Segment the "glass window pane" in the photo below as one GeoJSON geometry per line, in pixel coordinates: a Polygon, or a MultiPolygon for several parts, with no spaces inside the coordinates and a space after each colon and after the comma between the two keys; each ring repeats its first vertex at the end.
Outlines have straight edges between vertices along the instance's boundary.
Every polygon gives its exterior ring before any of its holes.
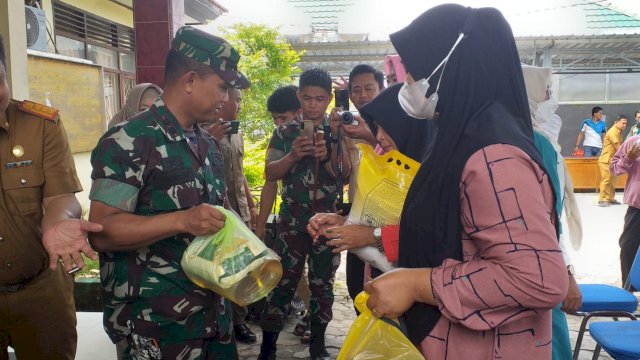
{"type": "Polygon", "coordinates": [[[104,86],[105,106],[106,118],[107,122],[113,117],[116,112],[120,110],[120,88],[117,74],[108,72],[104,72],[104,86]]]}
{"type": "Polygon", "coordinates": [[[104,67],[114,69],[118,69],[117,51],[89,44],[87,46],[87,58],[95,63],[104,67]]]}
{"type": "Polygon", "coordinates": [[[136,71],[135,66],[135,54],[120,53],[120,69],[124,71],[130,72],[134,72],[136,71]]]}
{"type": "Polygon", "coordinates": [[[85,59],[85,46],[83,42],[61,36],[56,36],[56,47],[59,53],[59,54],[67,56],[85,59]]]}
{"type": "Polygon", "coordinates": [[[135,85],[135,79],[129,78],[124,78],[122,79],[123,85],[123,91],[125,95],[125,100],[127,96],[128,97],[130,92],[135,85]]]}
{"type": "Polygon", "coordinates": [[[603,102],[605,98],[606,74],[561,74],[559,77],[559,101],[575,101],[598,102],[603,102]]]}
{"type": "Polygon", "coordinates": [[[636,73],[622,73],[618,74],[610,74],[609,95],[609,101],[633,101],[637,102],[640,98],[640,88],[638,84],[640,80],[640,74],[636,73]]]}

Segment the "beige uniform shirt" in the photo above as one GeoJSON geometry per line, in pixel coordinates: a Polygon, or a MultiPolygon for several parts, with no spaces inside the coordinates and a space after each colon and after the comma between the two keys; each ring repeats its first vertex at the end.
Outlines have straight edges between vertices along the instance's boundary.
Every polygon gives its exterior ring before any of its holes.
{"type": "Polygon", "coordinates": [[[227,187],[227,195],[231,208],[239,214],[244,222],[246,223],[251,221],[251,217],[248,204],[246,191],[244,185],[245,177],[243,167],[244,146],[242,133],[239,131],[237,134],[225,135],[219,142],[223,154],[224,160],[225,183],[227,187]]]}
{"type": "Polygon", "coordinates": [[[617,128],[616,126],[612,126],[607,132],[604,138],[602,150],[601,154],[598,161],[600,163],[605,163],[609,164],[616,152],[616,147],[620,146],[622,142],[622,131],[617,128]]]}
{"type": "Polygon", "coordinates": [[[49,266],[49,261],[41,240],[42,234],[41,223],[43,215],[42,198],[63,194],[79,192],[82,188],[76,174],[74,163],[64,128],[54,109],[32,103],[31,109],[23,110],[19,108],[21,102],[11,100],[7,110],[0,115],[0,285],[11,285],[29,281],[49,266]]]}

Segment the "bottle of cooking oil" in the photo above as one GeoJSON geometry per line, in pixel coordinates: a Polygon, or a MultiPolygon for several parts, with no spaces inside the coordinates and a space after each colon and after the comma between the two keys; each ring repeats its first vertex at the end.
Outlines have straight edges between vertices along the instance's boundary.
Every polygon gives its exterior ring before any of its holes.
{"type": "Polygon", "coordinates": [[[184,253],[181,264],[188,277],[197,285],[211,290],[242,306],[252,303],[264,297],[277,285],[282,275],[282,266],[277,255],[262,242],[234,213],[219,207],[226,216],[225,225],[217,234],[196,237],[184,253]]]}

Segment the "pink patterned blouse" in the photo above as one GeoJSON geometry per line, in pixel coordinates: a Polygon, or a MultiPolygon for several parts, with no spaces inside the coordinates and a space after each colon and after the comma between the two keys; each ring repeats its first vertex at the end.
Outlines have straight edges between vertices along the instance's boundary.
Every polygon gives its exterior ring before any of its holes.
{"type": "Polygon", "coordinates": [[[463,261],[448,259],[439,267],[433,269],[431,281],[436,301],[443,315],[429,335],[422,341],[421,348],[426,359],[551,359],[551,309],[563,300],[568,284],[568,276],[554,228],[554,202],[553,191],[544,171],[523,151],[511,145],[497,144],[483,148],[471,156],[462,173],[460,189],[463,253],[463,261]]]}

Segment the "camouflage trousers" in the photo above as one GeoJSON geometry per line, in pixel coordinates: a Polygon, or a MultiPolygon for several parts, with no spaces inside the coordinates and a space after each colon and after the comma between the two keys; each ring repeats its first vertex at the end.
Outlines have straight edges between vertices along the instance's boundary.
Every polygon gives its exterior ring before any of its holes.
{"type": "Polygon", "coordinates": [[[161,359],[192,360],[238,360],[238,355],[234,336],[223,341],[215,338],[193,339],[185,340],[157,339],[145,337],[133,334],[126,339],[122,340],[116,344],[116,348],[118,355],[118,360],[157,360],[161,359]]]}
{"type": "Polygon", "coordinates": [[[279,332],[284,328],[286,317],[293,297],[300,279],[303,273],[305,260],[308,260],[308,270],[309,288],[311,293],[310,304],[310,318],[311,324],[328,324],[332,318],[332,308],[334,300],[333,287],[335,274],[340,262],[340,255],[331,253],[331,248],[322,243],[314,244],[312,239],[307,232],[296,229],[290,225],[291,219],[281,215],[277,227],[277,235],[272,248],[281,258],[283,269],[282,278],[276,287],[269,295],[261,316],[260,325],[264,331],[279,332]]]}

